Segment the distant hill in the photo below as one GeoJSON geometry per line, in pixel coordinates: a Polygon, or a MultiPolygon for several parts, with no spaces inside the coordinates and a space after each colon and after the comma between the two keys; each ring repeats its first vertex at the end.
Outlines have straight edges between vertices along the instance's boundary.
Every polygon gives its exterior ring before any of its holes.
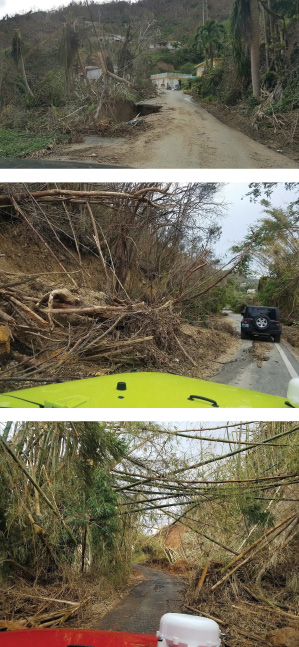
{"type": "MultiPolygon", "coordinates": [[[[33,11],[0,21],[0,35],[1,49],[10,47],[13,34],[15,29],[20,29],[25,41],[37,42],[48,37],[64,22],[68,15],[88,22],[92,20],[96,23],[100,22],[106,28],[114,33],[124,34],[126,27],[129,23],[138,24],[147,23],[155,21],[161,33],[161,38],[166,39],[183,41],[184,37],[194,32],[198,24],[202,23],[202,10],[203,0],[141,0],[133,4],[121,0],[117,2],[107,2],[103,4],[91,2],[89,9],[84,3],[72,4],[57,10],[49,11],[33,11]]],[[[209,19],[225,20],[229,15],[233,0],[208,0],[209,19]]]]}

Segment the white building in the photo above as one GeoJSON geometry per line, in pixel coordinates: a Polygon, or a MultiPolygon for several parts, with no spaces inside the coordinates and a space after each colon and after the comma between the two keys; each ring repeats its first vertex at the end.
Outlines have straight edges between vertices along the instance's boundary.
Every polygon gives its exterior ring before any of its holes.
{"type": "Polygon", "coordinates": [[[151,78],[153,85],[160,89],[174,88],[177,89],[181,86],[181,82],[187,79],[194,79],[195,77],[191,75],[172,72],[167,72],[151,75],[151,78]]]}

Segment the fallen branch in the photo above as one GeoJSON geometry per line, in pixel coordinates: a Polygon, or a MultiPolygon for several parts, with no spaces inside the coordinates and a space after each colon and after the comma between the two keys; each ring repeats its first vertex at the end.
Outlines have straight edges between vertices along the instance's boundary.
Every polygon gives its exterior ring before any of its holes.
{"type": "Polygon", "coordinates": [[[16,322],[14,318],[7,314],[5,312],[0,309],[0,319],[1,319],[6,322],[12,324],[16,324],[16,322]]]}
{"type": "Polygon", "coordinates": [[[35,228],[27,217],[24,212],[17,203],[13,196],[11,194],[10,200],[16,212],[20,214],[21,216],[29,226],[34,233],[48,250],[55,260],[70,279],[76,287],[78,286],[61,262],[53,251],[49,244],[47,243],[41,235],[35,228]]]}
{"type": "Polygon", "coordinates": [[[34,312],[27,306],[16,298],[9,295],[8,297],[10,301],[11,301],[20,308],[25,311],[28,316],[41,325],[48,327],[51,327],[51,324],[43,319],[37,314],[34,312]]]}
{"type": "Polygon", "coordinates": [[[182,605],[187,609],[190,610],[203,617],[206,617],[213,620],[214,621],[218,624],[225,626],[229,625],[228,624],[228,623],[216,617],[206,613],[199,609],[197,609],[194,607],[186,604],[182,605]]]}
{"type": "Polygon", "coordinates": [[[243,259],[250,250],[252,246],[256,236],[256,232],[254,232],[251,240],[248,246],[242,253],[236,262],[222,275],[215,281],[206,288],[200,291],[195,294],[188,297],[177,297],[173,303],[180,302],[184,303],[199,297],[205,294],[213,288],[220,282],[225,279],[228,275],[232,273],[234,269],[238,266],[243,259]]]}
{"type": "Polygon", "coordinates": [[[286,528],[296,517],[296,515],[292,515],[286,519],[278,524],[262,535],[260,539],[255,542],[245,551],[234,560],[232,560],[231,564],[226,567],[222,570],[227,570],[233,563],[240,562],[216,583],[211,587],[211,591],[215,590],[219,586],[225,582],[231,575],[253,558],[256,554],[262,550],[268,545],[267,542],[262,543],[265,538],[266,540],[268,536],[287,523],[286,528]],[[241,562],[240,560],[248,551],[253,549],[253,546],[259,545],[257,544],[262,544],[254,552],[241,562]]]}
{"type": "Polygon", "coordinates": [[[179,347],[185,356],[192,364],[195,368],[197,365],[197,364],[193,359],[187,352],[184,348],[180,341],[179,340],[175,334],[174,337],[179,347]]]}
{"type": "Polygon", "coordinates": [[[205,566],[198,584],[197,589],[197,594],[201,589],[202,587],[206,577],[209,567],[211,563],[212,562],[208,561],[205,566]]]}

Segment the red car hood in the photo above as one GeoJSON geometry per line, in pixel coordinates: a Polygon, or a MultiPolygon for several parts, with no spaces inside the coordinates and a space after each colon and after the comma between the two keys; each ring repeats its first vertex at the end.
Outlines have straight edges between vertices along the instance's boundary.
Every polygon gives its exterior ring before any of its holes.
{"type": "Polygon", "coordinates": [[[124,632],[71,629],[24,629],[24,630],[0,632],[0,641],[1,647],[80,647],[157,647],[157,636],[148,634],[137,634],[124,632]]]}

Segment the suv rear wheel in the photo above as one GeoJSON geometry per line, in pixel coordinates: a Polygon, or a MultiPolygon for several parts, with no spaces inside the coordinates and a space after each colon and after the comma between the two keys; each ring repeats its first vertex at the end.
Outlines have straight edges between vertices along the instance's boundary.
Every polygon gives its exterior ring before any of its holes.
{"type": "Polygon", "coordinates": [[[270,319],[265,315],[258,315],[254,320],[254,325],[258,331],[263,332],[267,330],[270,326],[270,319]]]}

